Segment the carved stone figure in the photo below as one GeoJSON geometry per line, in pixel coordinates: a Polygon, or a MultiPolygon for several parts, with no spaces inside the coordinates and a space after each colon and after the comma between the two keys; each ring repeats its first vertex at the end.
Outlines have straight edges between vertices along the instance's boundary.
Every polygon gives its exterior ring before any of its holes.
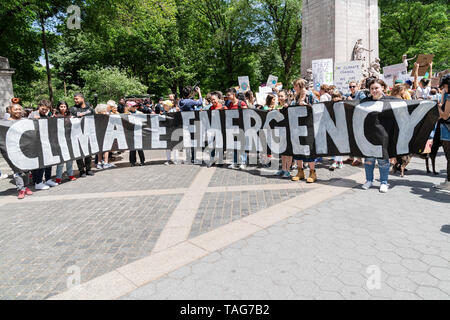
{"type": "Polygon", "coordinates": [[[363,60],[364,56],[364,51],[371,52],[375,50],[370,50],[365,48],[362,43],[362,39],[359,39],[356,43],[353,50],[352,57],[352,61],[359,61],[363,60]]]}
{"type": "Polygon", "coordinates": [[[408,70],[409,65],[409,61],[416,59],[417,55],[416,55],[412,58],[408,59],[406,54],[405,53],[402,57],[402,60],[405,65],[407,70],[408,70]]]}
{"type": "Polygon", "coordinates": [[[372,77],[379,78],[381,73],[380,74],[381,69],[380,60],[379,58],[375,58],[375,61],[371,63],[369,70],[369,74],[371,78],[372,77]]]}
{"type": "Polygon", "coordinates": [[[304,79],[307,83],[308,88],[312,83],[313,85],[313,73],[312,68],[308,68],[307,70],[307,74],[305,75],[304,79]]]}

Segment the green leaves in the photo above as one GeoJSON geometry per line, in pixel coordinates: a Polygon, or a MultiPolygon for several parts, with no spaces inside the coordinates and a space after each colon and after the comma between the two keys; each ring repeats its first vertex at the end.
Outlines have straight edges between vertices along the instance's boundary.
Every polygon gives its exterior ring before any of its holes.
{"type": "Polygon", "coordinates": [[[434,62],[433,71],[443,70],[450,67],[448,57],[448,53],[450,30],[448,22],[448,17],[450,6],[446,1],[409,1],[405,0],[389,1],[380,0],[381,18],[380,41],[380,54],[382,65],[387,65],[399,63],[403,54],[407,54],[411,57],[417,54],[435,54],[434,62]]]}

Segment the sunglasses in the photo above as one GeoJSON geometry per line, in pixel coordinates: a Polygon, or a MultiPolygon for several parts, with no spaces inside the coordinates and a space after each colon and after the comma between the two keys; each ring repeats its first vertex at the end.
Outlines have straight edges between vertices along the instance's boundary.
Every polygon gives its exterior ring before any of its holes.
{"type": "Polygon", "coordinates": [[[349,88],[356,88],[356,86],[349,86],[349,88]]]}

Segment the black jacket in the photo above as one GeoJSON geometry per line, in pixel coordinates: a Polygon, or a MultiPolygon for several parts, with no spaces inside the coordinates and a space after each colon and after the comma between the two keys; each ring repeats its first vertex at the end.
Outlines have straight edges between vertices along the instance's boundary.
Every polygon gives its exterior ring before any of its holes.
{"type": "Polygon", "coordinates": [[[83,108],[79,106],[72,106],[74,107],[70,108],[70,112],[74,117],[78,117],[77,114],[80,113],[87,113],[84,115],[88,116],[96,114],[95,113],[93,107],[87,102],[85,102],[86,108],[83,108]]]}

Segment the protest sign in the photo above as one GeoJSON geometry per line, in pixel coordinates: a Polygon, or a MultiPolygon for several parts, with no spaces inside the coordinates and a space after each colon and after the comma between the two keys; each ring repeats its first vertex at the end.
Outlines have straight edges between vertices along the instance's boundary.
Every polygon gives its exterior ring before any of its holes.
{"type": "Polygon", "coordinates": [[[80,118],[70,118],[26,119],[16,121],[0,120],[0,150],[5,160],[15,172],[25,171],[48,167],[99,153],[115,150],[137,150],[198,148],[211,147],[218,149],[252,151],[254,145],[262,145],[261,140],[267,141],[268,148],[275,154],[285,154],[309,157],[346,155],[351,154],[359,157],[390,158],[411,153],[422,153],[430,134],[434,128],[439,116],[435,101],[387,100],[363,102],[355,101],[317,103],[312,106],[295,106],[269,112],[251,109],[175,112],[169,115],[124,114],[120,115],[97,115],[80,118]],[[235,138],[245,142],[236,145],[235,138]]]}
{"type": "Polygon", "coordinates": [[[276,87],[278,81],[278,77],[271,75],[269,75],[267,82],[267,87],[274,88],[276,87]]]}
{"type": "Polygon", "coordinates": [[[266,100],[268,93],[261,92],[257,92],[259,93],[256,93],[256,99],[258,104],[264,106],[266,102],[266,100]]]}
{"type": "Polygon", "coordinates": [[[263,87],[260,86],[259,89],[259,93],[263,93],[268,94],[273,92],[272,88],[267,86],[263,87]]]}
{"type": "MultiPolygon", "coordinates": [[[[433,61],[434,55],[435,54],[426,55],[424,54],[420,54],[416,61],[419,65],[418,76],[425,76],[427,71],[429,68],[429,64],[433,61]]],[[[410,74],[413,76],[414,69],[413,72],[410,74]]]]}
{"type": "Polygon", "coordinates": [[[408,76],[407,69],[405,65],[406,64],[400,63],[402,64],[399,64],[383,67],[383,74],[384,80],[388,86],[392,87],[394,85],[393,81],[395,76],[398,79],[403,80],[408,76]]]}
{"type": "Polygon", "coordinates": [[[238,77],[240,91],[242,92],[246,92],[246,91],[250,90],[250,84],[249,77],[247,76],[241,76],[243,77],[238,77]]]}
{"type": "Polygon", "coordinates": [[[314,89],[319,92],[321,84],[325,84],[332,85],[333,83],[333,59],[322,59],[320,60],[313,60],[312,62],[312,66],[314,85],[314,89]]]}
{"type": "Polygon", "coordinates": [[[334,74],[334,84],[338,90],[345,94],[350,93],[349,86],[348,87],[349,82],[353,81],[358,84],[361,80],[363,76],[362,75],[362,65],[361,61],[349,61],[351,62],[339,63],[335,63],[334,74]]]}

